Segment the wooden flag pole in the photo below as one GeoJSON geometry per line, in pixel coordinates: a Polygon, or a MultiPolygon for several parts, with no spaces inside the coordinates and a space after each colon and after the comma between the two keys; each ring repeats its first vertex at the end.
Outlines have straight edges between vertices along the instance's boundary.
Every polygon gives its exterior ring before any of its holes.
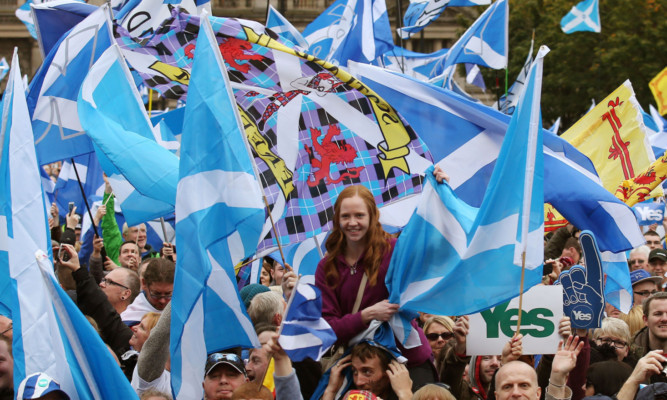
{"type": "Polygon", "coordinates": [[[526,251],[522,252],[522,266],[520,284],[519,302],[519,306],[517,324],[516,334],[520,333],[521,322],[522,316],[522,301],[524,289],[525,266],[526,251]]]}
{"type": "Polygon", "coordinates": [[[281,257],[282,261],[284,267],[291,271],[291,268],[287,265],[281,244],[280,243],[279,237],[269,206],[268,201],[265,195],[263,195],[263,199],[265,204],[266,209],[269,215],[270,220],[275,237],[281,257]]]}

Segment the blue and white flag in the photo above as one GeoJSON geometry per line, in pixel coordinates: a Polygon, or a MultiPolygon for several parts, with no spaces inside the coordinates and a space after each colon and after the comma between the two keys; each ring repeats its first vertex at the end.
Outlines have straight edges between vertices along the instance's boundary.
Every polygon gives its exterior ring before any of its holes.
{"type": "Polygon", "coordinates": [[[388,70],[405,74],[414,78],[426,81],[441,74],[444,56],[449,49],[442,49],[428,54],[410,51],[400,47],[396,46],[393,49],[383,54],[381,66],[388,70]]]}
{"type": "Polygon", "coordinates": [[[523,92],[528,72],[529,71],[533,61],[533,50],[534,40],[531,40],[531,43],[528,55],[521,70],[514,83],[510,87],[507,92],[501,96],[498,102],[498,109],[502,112],[508,115],[512,115],[520,97],[523,92]]]}
{"type": "Polygon", "coordinates": [[[661,202],[651,202],[647,201],[645,202],[639,203],[632,207],[633,211],[637,218],[639,225],[644,226],[648,226],[654,224],[661,224],[663,220],[665,211],[665,203],[661,202]]]}
{"type": "Polygon", "coordinates": [[[605,301],[611,304],[622,312],[627,314],[631,309],[633,300],[632,287],[629,271],[627,264],[627,258],[625,252],[614,253],[609,251],[601,251],[600,257],[606,278],[604,286],[604,291],[605,301]]]}
{"type": "Polygon", "coordinates": [[[71,29],[100,7],[94,5],[85,3],[80,0],[54,0],[48,2],[31,4],[33,18],[37,36],[37,40],[43,57],[47,56],[63,36],[71,29]]]}
{"type": "Polygon", "coordinates": [[[526,267],[524,291],[541,282],[542,274],[544,218],[543,213],[543,160],[540,106],[543,57],[549,50],[543,46],[530,73],[527,88],[509,125],[489,184],[479,209],[470,206],[456,197],[451,187],[445,182],[438,184],[433,175],[433,167],[426,171],[427,184],[415,213],[404,229],[395,247],[385,282],[389,291],[389,302],[399,304],[406,332],[411,329],[410,322],[419,311],[439,315],[462,315],[475,313],[509,300],[519,295],[522,278],[522,265],[526,267]]]}
{"type": "Polygon", "coordinates": [[[52,203],[55,202],[55,182],[51,178],[46,172],[43,167],[40,167],[39,170],[42,184],[42,188],[44,192],[45,208],[49,209],[52,203]]]}
{"type": "Polygon", "coordinates": [[[321,294],[318,288],[311,284],[303,283],[299,281],[286,312],[279,340],[280,344],[292,361],[302,361],[308,357],[318,362],[322,356],[335,342],[337,338],[331,327],[322,317],[322,305],[321,294]]]}
{"type": "MultiPolygon", "coordinates": [[[[368,65],[354,64],[353,73],[373,90],[388,101],[411,125],[428,146],[436,161],[451,177],[450,184],[459,198],[471,205],[479,207],[490,178],[510,117],[482,104],[472,102],[446,90],[368,65]]],[[[595,234],[601,251],[623,251],[639,246],[645,242],[630,208],[602,187],[592,162],[585,156],[564,140],[544,131],[545,201],[554,205],[568,220],[581,229],[591,230],[595,234]]]]}
{"type": "Polygon", "coordinates": [[[472,6],[487,5],[491,3],[491,0],[411,0],[407,10],[403,18],[403,23],[404,27],[397,29],[398,33],[401,35],[402,39],[408,39],[414,34],[419,32],[425,27],[440,16],[446,7],[451,6],[472,6]]]}
{"type": "Polygon", "coordinates": [[[569,13],[562,18],[560,23],[562,31],[567,34],[579,31],[589,31],[598,33],[601,32],[601,28],[599,12],[599,0],[585,0],[572,7],[569,13]]]}
{"type": "Polygon", "coordinates": [[[130,36],[135,38],[144,35],[151,36],[164,20],[171,17],[171,11],[176,5],[190,14],[195,15],[199,14],[198,7],[199,3],[210,12],[210,0],[131,0],[124,4],[122,9],[115,15],[115,19],[119,25],[126,29],[130,36]]]}
{"type": "Polygon", "coordinates": [[[269,3],[267,15],[266,27],[272,30],[279,35],[289,41],[299,46],[304,50],[308,50],[308,43],[299,31],[277,10],[269,3]]]}
{"type": "Polygon", "coordinates": [[[484,80],[478,65],[475,64],[465,63],[466,75],[466,82],[473,85],[477,86],[485,92],[486,88],[484,80]]]}
{"type": "Polygon", "coordinates": [[[394,47],[385,0],[337,0],[304,29],[303,35],[308,44],[309,53],[321,59],[345,67],[349,61],[369,63],[394,47]]]}
{"type": "Polygon", "coordinates": [[[552,134],[557,135],[560,127],[561,121],[561,117],[558,117],[549,130],[552,134]]]}
{"type": "MultiPolygon", "coordinates": [[[[454,70],[453,65],[460,63],[471,63],[488,67],[494,69],[500,69],[507,68],[508,46],[509,0],[498,0],[487,8],[482,14],[451,47],[444,59],[443,72],[447,81],[451,80],[454,70]]],[[[450,87],[449,82],[446,87],[450,87]]]]}
{"type": "Polygon", "coordinates": [[[256,179],[228,77],[207,13],[203,13],[196,48],[186,106],[181,148],[180,173],[176,206],[176,241],[178,245],[178,255],[172,306],[171,337],[171,383],[175,399],[198,399],[202,397],[202,385],[207,354],[233,347],[259,347],[259,342],[236,287],[234,265],[255,252],[264,222],[265,214],[260,186],[256,179]]]}
{"type": "Polygon", "coordinates": [[[4,56],[0,60],[0,81],[6,76],[9,71],[9,65],[4,56]]]}
{"type": "MultiPolygon", "coordinates": [[[[16,17],[22,22],[23,22],[31,36],[35,39],[37,39],[37,35],[33,17],[31,13],[31,4],[37,3],[33,0],[28,0],[20,6],[15,12],[16,17]]],[[[36,2],[41,4],[41,1],[36,2]]]]}
{"type": "Polygon", "coordinates": [[[160,135],[159,128],[154,127],[148,117],[130,73],[118,47],[114,44],[99,58],[82,84],[78,103],[79,117],[82,125],[94,142],[97,154],[115,192],[120,198],[120,204],[125,214],[125,205],[137,207],[137,203],[127,203],[129,196],[140,196],[155,200],[155,204],[146,204],[144,221],[138,221],[131,215],[125,215],[130,225],[166,215],[174,210],[178,177],[178,156],[156,143],[156,135],[160,135]],[[123,179],[127,180],[131,188],[127,186],[123,179]]]}
{"type": "Polygon", "coordinates": [[[63,390],[73,399],[107,398],[112,399],[136,399],[136,395],[101,339],[56,281],[49,257],[40,249],[51,249],[47,219],[29,114],[15,50],[9,84],[5,92],[0,131],[1,154],[0,161],[0,247],[0,287],[4,288],[1,297],[6,307],[10,309],[13,322],[14,387],[18,388],[21,381],[27,376],[37,372],[44,372],[59,382],[63,390]]]}
{"type": "MultiPolygon", "coordinates": [[[[326,251],[325,244],[328,232],[325,232],[314,236],[301,242],[284,246],[282,248],[286,263],[290,265],[297,276],[300,276],[300,282],[310,284],[314,284],[314,277],[317,265],[324,256],[326,251]]],[[[258,257],[268,256],[279,262],[282,262],[280,250],[269,249],[257,254],[258,257]]],[[[259,277],[253,280],[251,275],[251,282],[259,283],[259,277]]]]}
{"type": "Polygon", "coordinates": [[[29,89],[28,102],[32,117],[37,155],[40,165],[65,159],[78,155],[93,152],[93,145],[81,126],[77,110],[77,99],[81,85],[91,66],[110,45],[112,38],[107,4],[105,4],[73,28],[66,36],[62,37],[45,60],[32,81],[29,89]]]}
{"type": "Polygon", "coordinates": [[[84,191],[88,200],[89,205],[97,201],[102,199],[104,192],[104,186],[103,171],[94,152],[78,156],[73,158],[76,168],[76,172],[70,159],[63,161],[62,167],[55,185],[56,201],[60,217],[64,218],[68,211],[68,203],[73,201],[76,208],[76,212],[81,215],[86,214],[86,206],[76,174],[78,172],[84,191]]]}

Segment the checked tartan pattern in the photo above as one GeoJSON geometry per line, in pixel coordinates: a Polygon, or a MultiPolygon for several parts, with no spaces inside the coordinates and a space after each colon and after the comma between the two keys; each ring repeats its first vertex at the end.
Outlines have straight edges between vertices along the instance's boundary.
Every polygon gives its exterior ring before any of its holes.
{"type": "MultiPolygon", "coordinates": [[[[296,243],[332,228],[333,206],[339,193],[350,184],[362,184],[371,190],[379,207],[386,205],[400,198],[421,192],[423,171],[432,163],[431,154],[406,121],[376,94],[345,72],[312,56],[296,52],[291,44],[257,23],[233,19],[209,17],[228,71],[241,117],[262,185],[278,230],[280,244],[296,243]]],[[[146,84],[167,97],[182,99],[186,96],[191,67],[196,50],[194,46],[199,28],[199,18],[175,9],[172,14],[152,36],[133,39],[119,26],[115,26],[115,37],[134,72],[139,74],[146,84]]],[[[258,247],[258,252],[265,253],[276,246],[276,236],[269,226],[268,215],[263,237],[258,247]]]]}

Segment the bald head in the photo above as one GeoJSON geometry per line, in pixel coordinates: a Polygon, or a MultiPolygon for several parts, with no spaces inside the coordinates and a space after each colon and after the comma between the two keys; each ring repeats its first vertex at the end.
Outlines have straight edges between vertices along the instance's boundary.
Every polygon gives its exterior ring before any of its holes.
{"type": "Polygon", "coordinates": [[[497,372],[495,379],[495,392],[497,400],[505,400],[518,397],[529,400],[539,400],[541,393],[541,389],[537,382],[537,375],[534,369],[529,365],[520,361],[511,361],[500,368],[497,372]]]}

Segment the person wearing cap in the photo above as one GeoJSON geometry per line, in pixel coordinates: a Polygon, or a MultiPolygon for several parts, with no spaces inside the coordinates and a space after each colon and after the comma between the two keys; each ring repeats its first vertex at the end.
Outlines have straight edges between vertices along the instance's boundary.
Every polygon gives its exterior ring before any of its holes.
{"type": "Polygon", "coordinates": [[[659,291],[660,286],[663,279],[657,276],[652,276],[650,273],[643,269],[638,269],[633,271],[630,274],[633,293],[633,306],[641,305],[646,298],[659,291]]]}
{"type": "Polygon", "coordinates": [[[206,362],[205,369],[205,376],[203,384],[205,400],[212,400],[231,399],[235,389],[239,387],[248,380],[243,360],[237,355],[233,353],[227,353],[217,352],[209,355],[206,362]]]}
{"type": "Polygon", "coordinates": [[[35,373],[26,377],[21,383],[16,393],[17,400],[35,400],[40,399],[47,400],[69,400],[70,398],[60,387],[60,386],[55,380],[45,373],[35,373]]]}
{"type": "Polygon", "coordinates": [[[653,275],[657,276],[662,278],[662,282],[659,286],[660,290],[664,287],[665,279],[665,272],[667,272],[667,250],[660,248],[650,250],[648,261],[653,275]]]}

